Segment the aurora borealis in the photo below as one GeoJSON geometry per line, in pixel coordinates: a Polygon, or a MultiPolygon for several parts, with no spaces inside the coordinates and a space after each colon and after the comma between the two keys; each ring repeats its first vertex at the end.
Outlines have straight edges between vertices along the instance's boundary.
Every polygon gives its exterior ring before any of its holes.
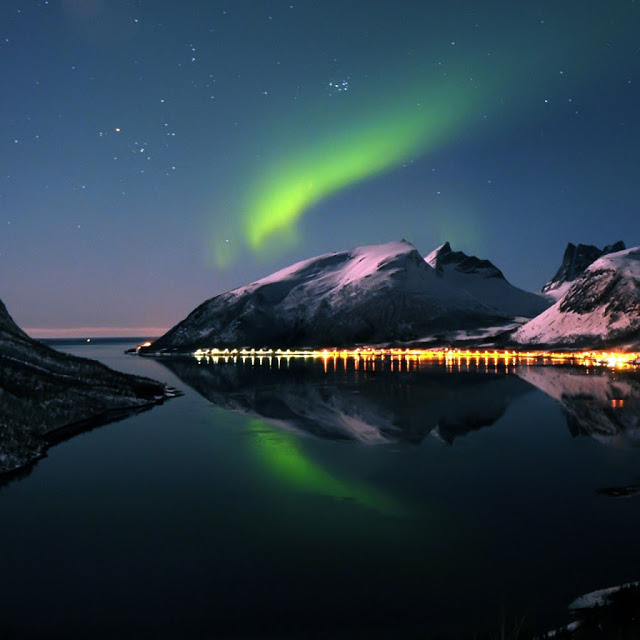
{"type": "Polygon", "coordinates": [[[629,247],[640,242],[637,105],[640,101],[640,7],[633,1],[507,3],[503,1],[373,3],[361,0],[171,2],[167,0],[7,0],[0,10],[0,63],[7,88],[0,125],[3,160],[0,178],[0,274],[3,298],[19,324],[42,335],[55,331],[158,334],[203,300],[312,255],[405,237],[425,254],[447,239],[458,249],[492,259],[514,284],[534,291],[554,273],[567,241],[602,245],[623,238],[629,247]]]}
{"type": "Polygon", "coordinates": [[[251,249],[258,250],[271,235],[290,230],[306,210],[324,198],[341,189],[390,169],[418,154],[438,147],[460,121],[465,110],[462,97],[452,97],[449,110],[442,99],[429,99],[429,106],[423,107],[413,96],[404,100],[396,100],[393,106],[380,109],[382,115],[371,117],[354,115],[342,117],[339,128],[333,123],[325,124],[325,130],[310,143],[291,152],[289,156],[268,166],[265,174],[255,186],[252,199],[248,204],[244,230],[247,243],[251,249]]]}
{"type": "MultiPolygon", "coordinates": [[[[285,240],[303,214],[318,202],[342,189],[396,168],[401,164],[430,154],[459,137],[474,134],[479,114],[489,115],[495,107],[495,95],[506,96],[517,112],[501,124],[508,127],[524,118],[536,119],[523,106],[544,82],[544,51],[536,46],[535,35],[531,29],[513,50],[513,60],[498,65],[451,55],[446,72],[437,63],[435,71],[426,51],[417,53],[423,56],[408,74],[400,64],[374,81],[373,87],[364,87],[357,102],[334,108],[329,117],[303,121],[295,128],[287,118],[287,129],[298,130],[283,154],[279,148],[274,158],[263,161],[264,172],[256,181],[249,175],[251,197],[247,203],[244,224],[241,233],[250,249],[258,252],[269,237],[281,234],[285,240]],[[525,73],[528,80],[526,87],[521,79],[525,73]],[[309,137],[303,134],[308,128],[312,133],[309,137]]],[[[586,66],[591,58],[589,33],[584,24],[574,24],[572,35],[562,36],[557,26],[556,38],[569,37],[573,56],[579,56],[581,66],[586,66]]],[[[279,139],[287,140],[286,131],[281,130],[279,139]]]]}

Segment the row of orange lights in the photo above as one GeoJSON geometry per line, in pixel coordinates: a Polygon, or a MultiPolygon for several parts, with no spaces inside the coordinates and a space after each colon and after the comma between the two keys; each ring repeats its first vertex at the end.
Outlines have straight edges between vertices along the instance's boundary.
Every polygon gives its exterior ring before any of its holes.
{"type": "Polygon", "coordinates": [[[465,359],[512,362],[548,364],[570,363],[585,366],[605,366],[617,369],[636,367],[640,365],[640,353],[604,351],[563,352],[537,351],[491,350],[433,349],[365,348],[353,349],[287,350],[277,349],[198,349],[193,354],[196,359],[209,358],[220,358],[273,357],[281,358],[366,359],[399,359],[443,361],[449,363],[465,359]]]}

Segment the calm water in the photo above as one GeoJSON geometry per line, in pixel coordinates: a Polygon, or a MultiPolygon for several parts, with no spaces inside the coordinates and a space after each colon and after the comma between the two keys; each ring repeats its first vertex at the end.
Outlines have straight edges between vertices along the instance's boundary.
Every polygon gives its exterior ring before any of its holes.
{"type": "Polygon", "coordinates": [[[588,591],[640,578],[640,497],[614,498],[600,490],[640,484],[640,449],[636,448],[640,383],[626,376],[579,375],[568,368],[450,371],[438,366],[419,368],[378,363],[375,370],[315,362],[265,366],[156,361],[123,355],[127,342],[58,345],[62,350],[98,359],[115,368],[160,379],[185,391],[185,395],[153,410],[95,430],[52,448],[27,477],[0,488],[0,637],[305,637],[352,637],[374,630],[387,637],[436,637],[497,628],[501,620],[528,615],[541,630],[566,621],[565,607],[573,598],[588,591]]]}

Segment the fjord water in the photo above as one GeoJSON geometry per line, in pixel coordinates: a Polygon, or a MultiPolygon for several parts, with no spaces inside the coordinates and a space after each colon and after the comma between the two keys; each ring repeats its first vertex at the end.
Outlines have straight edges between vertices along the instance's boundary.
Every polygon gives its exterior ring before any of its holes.
{"type": "Polygon", "coordinates": [[[640,578],[640,497],[616,498],[600,490],[640,483],[640,450],[633,446],[639,383],[632,376],[614,378],[599,371],[590,376],[567,369],[468,366],[466,370],[388,362],[355,369],[353,363],[315,361],[265,364],[154,360],[123,355],[129,343],[58,344],[59,349],[100,360],[117,369],[161,379],[183,391],[184,395],[150,411],[90,431],[53,447],[28,475],[0,487],[0,616],[4,637],[354,637],[361,634],[401,637],[457,637],[463,633],[496,630],[503,621],[527,619],[542,630],[567,621],[565,607],[578,594],[640,578]]]}

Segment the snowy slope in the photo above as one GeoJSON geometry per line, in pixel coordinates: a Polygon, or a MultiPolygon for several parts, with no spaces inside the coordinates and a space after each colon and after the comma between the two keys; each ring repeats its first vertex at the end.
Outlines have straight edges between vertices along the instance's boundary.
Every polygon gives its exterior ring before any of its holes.
{"type": "Polygon", "coordinates": [[[575,244],[569,243],[566,247],[561,265],[552,279],[542,287],[542,293],[556,301],[563,297],[576,279],[581,276],[592,263],[603,255],[618,252],[625,249],[625,242],[619,241],[602,249],[592,245],[575,244]]]}
{"type": "Polygon", "coordinates": [[[561,299],[567,292],[571,287],[575,281],[575,280],[570,281],[562,282],[558,284],[552,283],[548,283],[543,287],[542,291],[543,295],[546,295],[549,299],[551,304],[561,299]]]}
{"type": "Polygon", "coordinates": [[[498,311],[483,304],[468,292],[452,286],[439,277],[410,243],[401,241],[327,254],[297,263],[262,279],[208,300],[152,345],[148,351],[189,349],[193,347],[269,346],[273,347],[351,345],[355,343],[411,340],[433,332],[488,326],[508,321],[498,311]]]}
{"type": "Polygon", "coordinates": [[[465,290],[501,315],[516,317],[533,318],[550,306],[550,301],[544,296],[522,290],[510,284],[499,269],[488,260],[481,260],[474,256],[469,256],[462,252],[453,252],[448,241],[430,253],[424,260],[434,268],[447,284],[453,288],[465,290]]]}
{"type": "Polygon", "coordinates": [[[513,338],[518,343],[536,345],[589,347],[598,348],[610,346],[632,347],[640,344],[640,246],[630,249],[606,255],[598,259],[588,267],[584,274],[576,280],[563,297],[550,308],[526,324],[514,333],[513,338]]]}

